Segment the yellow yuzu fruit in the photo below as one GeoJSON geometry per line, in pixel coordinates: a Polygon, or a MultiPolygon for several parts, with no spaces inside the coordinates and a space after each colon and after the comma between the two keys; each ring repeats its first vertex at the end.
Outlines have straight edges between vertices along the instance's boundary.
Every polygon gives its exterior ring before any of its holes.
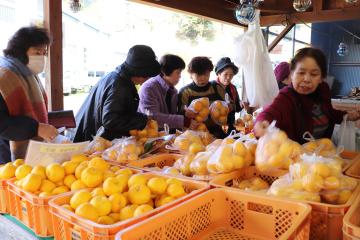
{"type": "Polygon", "coordinates": [[[58,186],[60,187],[55,187],[57,188],[53,189],[52,194],[55,195],[67,192],[71,191],[70,190],[67,186],[58,186]]]}
{"type": "Polygon", "coordinates": [[[86,161],[90,160],[89,159],[85,154],[75,154],[77,155],[73,155],[70,160],[70,161],[80,163],[86,161]]]}
{"type": "Polygon", "coordinates": [[[126,197],[119,193],[115,193],[109,196],[109,200],[111,201],[111,211],[115,213],[121,212],[119,211],[126,206],[127,202],[127,201],[126,197]]]}
{"type": "Polygon", "coordinates": [[[126,206],[120,210],[120,220],[123,221],[133,217],[135,211],[138,206],[136,205],[129,205],[127,206],[126,206]]]}
{"type": "Polygon", "coordinates": [[[65,171],[63,167],[58,163],[52,163],[46,167],[46,175],[49,180],[53,182],[57,182],[63,179],[65,175],[65,171]]]}
{"type": "Polygon", "coordinates": [[[91,193],[87,190],[79,190],[78,192],[74,193],[70,200],[70,206],[74,209],[76,209],[80,204],[88,202],[92,199],[91,193]]]}
{"type": "Polygon", "coordinates": [[[42,182],[40,187],[40,191],[43,192],[49,192],[49,193],[53,191],[56,187],[56,185],[52,182],[46,179],[42,179],[42,182]]]}
{"type": "Polygon", "coordinates": [[[96,206],[97,211],[99,215],[100,216],[104,216],[108,215],[111,211],[112,205],[111,201],[106,197],[102,196],[95,196],[90,200],[90,204],[92,204],[95,208],[96,206]]]}
{"type": "Polygon", "coordinates": [[[17,168],[15,172],[15,175],[18,180],[19,180],[26,177],[26,176],[31,172],[32,168],[30,165],[24,164],[18,167],[17,168]]]}
{"type": "Polygon", "coordinates": [[[76,208],[75,213],[80,216],[86,219],[87,219],[91,220],[95,222],[98,220],[99,216],[99,215],[96,208],[91,204],[87,202],[84,202],[76,208]]]}
{"type": "Polygon", "coordinates": [[[115,220],[114,222],[114,219],[109,216],[101,216],[97,219],[97,223],[100,224],[109,225],[114,224],[115,220]]]}
{"type": "Polygon", "coordinates": [[[81,177],[81,181],[88,187],[93,188],[98,186],[102,183],[103,179],[103,172],[97,168],[93,167],[90,167],[90,163],[88,167],[82,171],[81,177]]]}
{"type": "Polygon", "coordinates": [[[106,197],[106,195],[102,187],[98,187],[94,189],[91,191],[91,194],[93,197],[98,196],[102,196],[106,197]]]}
{"type": "Polygon", "coordinates": [[[70,188],[71,188],[71,185],[77,180],[75,176],[72,174],[68,175],[66,175],[63,181],[64,185],[70,188]]]}
{"type": "Polygon", "coordinates": [[[82,189],[87,188],[87,186],[79,179],[75,181],[71,184],[70,190],[71,188],[71,191],[82,189]]]}
{"type": "Polygon", "coordinates": [[[16,167],[20,167],[19,166],[24,164],[24,159],[17,159],[11,163],[16,167]]]}
{"type": "Polygon", "coordinates": [[[0,179],[9,179],[15,176],[16,168],[13,164],[9,163],[6,164],[0,168],[0,179]]]}
{"type": "Polygon", "coordinates": [[[141,215],[154,209],[153,208],[153,207],[149,205],[145,204],[138,206],[134,212],[134,217],[136,217],[141,215]]]}
{"type": "Polygon", "coordinates": [[[25,191],[32,192],[32,193],[38,191],[40,188],[42,181],[42,180],[41,176],[38,175],[33,173],[29,173],[24,179],[23,177],[22,183],[22,187],[25,191]]]}
{"type": "Polygon", "coordinates": [[[68,161],[64,161],[66,162],[62,163],[62,167],[64,168],[65,172],[66,175],[73,174],[74,174],[77,167],[80,163],[81,162],[68,161]]]}
{"type": "Polygon", "coordinates": [[[140,205],[143,204],[147,203],[151,198],[151,192],[149,188],[145,185],[141,184],[135,184],[129,188],[128,195],[129,193],[129,199],[132,204],[140,205]]]}
{"type": "Polygon", "coordinates": [[[94,157],[96,158],[92,158],[89,162],[89,167],[93,167],[98,169],[103,172],[109,168],[109,163],[107,163],[104,159],[99,157],[94,157]]]}
{"type": "Polygon", "coordinates": [[[130,188],[131,186],[138,185],[146,185],[147,181],[146,175],[145,177],[143,174],[137,174],[130,176],[130,177],[128,181],[128,187],[130,188]]]}

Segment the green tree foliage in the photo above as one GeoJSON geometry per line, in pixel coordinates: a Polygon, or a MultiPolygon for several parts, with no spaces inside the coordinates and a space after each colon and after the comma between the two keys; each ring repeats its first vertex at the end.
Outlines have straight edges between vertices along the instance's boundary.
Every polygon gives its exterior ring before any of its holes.
{"type": "Polygon", "coordinates": [[[178,22],[178,30],[176,31],[176,35],[178,39],[191,41],[193,44],[197,44],[199,39],[205,39],[208,41],[210,41],[214,39],[216,33],[212,22],[208,20],[202,18],[191,16],[184,16],[176,15],[174,20],[178,22]]]}

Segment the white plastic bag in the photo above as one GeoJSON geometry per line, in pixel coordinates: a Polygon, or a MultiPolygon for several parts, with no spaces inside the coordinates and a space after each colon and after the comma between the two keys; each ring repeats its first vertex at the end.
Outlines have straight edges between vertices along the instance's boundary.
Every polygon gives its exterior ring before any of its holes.
{"type": "Polygon", "coordinates": [[[259,10],[256,10],[256,16],[254,22],[250,24],[247,32],[235,40],[236,50],[235,62],[243,67],[245,81],[246,95],[251,107],[262,107],[272,102],[272,101],[277,95],[279,91],[275,76],[269,56],[268,51],[259,23],[259,10]]]}
{"type": "Polygon", "coordinates": [[[334,142],[337,143],[337,146],[342,146],[347,150],[352,151],[356,151],[356,130],[355,123],[352,121],[348,121],[347,119],[347,115],[345,115],[341,124],[338,130],[337,135],[334,128],[333,138],[332,136],[334,142]]]}

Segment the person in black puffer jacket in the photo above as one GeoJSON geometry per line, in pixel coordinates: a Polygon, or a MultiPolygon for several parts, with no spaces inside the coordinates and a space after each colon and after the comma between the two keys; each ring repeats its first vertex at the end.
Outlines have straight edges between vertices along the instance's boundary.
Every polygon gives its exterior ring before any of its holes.
{"type": "Polygon", "coordinates": [[[144,83],[148,79],[160,73],[160,66],[153,51],[150,47],[143,45],[134,45],[129,51],[125,62],[119,66],[113,71],[104,76],[92,90],[80,109],[76,117],[77,128],[74,138],[74,142],[90,140],[95,136],[98,129],[103,125],[104,129],[103,137],[110,140],[124,136],[128,136],[130,130],[135,129],[141,130],[146,126],[148,119],[145,114],[138,112],[139,98],[135,85],[144,83]]]}

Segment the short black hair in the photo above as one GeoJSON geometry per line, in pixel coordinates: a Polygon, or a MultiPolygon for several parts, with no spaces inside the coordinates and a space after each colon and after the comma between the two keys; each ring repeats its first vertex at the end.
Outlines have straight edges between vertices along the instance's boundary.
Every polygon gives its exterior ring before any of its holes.
{"type": "Polygon", "coordinates": [[[188,66],[188,72],[191,73],[195,73],[199,75],[205,74],[207,71],[211,72],[214,68],[212,61],[207,57],[199,56],[197,57],[193,57],[188,66]]]}
{"type": "Polygon", "coordinates": [[[162,56],[159,62],[160,63],[161,71],[160,75],[163,76],[164,73],[167,76],[171,75],[171,74],[174,70],[179,69],[183,70],[185,68],[185,64],[184,60],[180,57],[176,55],[170,54],[164,54],[166,55],[162,56]]]}
{"type": "Polygon", "coordinates": [[[28,64],[28,59],[27,52],[30,47],[38,47],[44,45],[50,45],[52,40],[50,35],[46,29],[34,26],[28,27],[23,27],[18,30],[10,39],[7,44],[7,48],[3,50],[4,55],[13,57],[19,59],[23,64],[28,64]]]}
{"type": "Polygon", "coordinates": [[[291,61],[290,65],[290,69],[291,71],[295,70],[297,63],[303,60],[304,58],[309,57],[314,59],[319,67],[321,71],[321,77],[324,78],[327,76],[327,63],[325,54],[319,49],[310,47],[305,48],[299,49],[291,61]]]}

